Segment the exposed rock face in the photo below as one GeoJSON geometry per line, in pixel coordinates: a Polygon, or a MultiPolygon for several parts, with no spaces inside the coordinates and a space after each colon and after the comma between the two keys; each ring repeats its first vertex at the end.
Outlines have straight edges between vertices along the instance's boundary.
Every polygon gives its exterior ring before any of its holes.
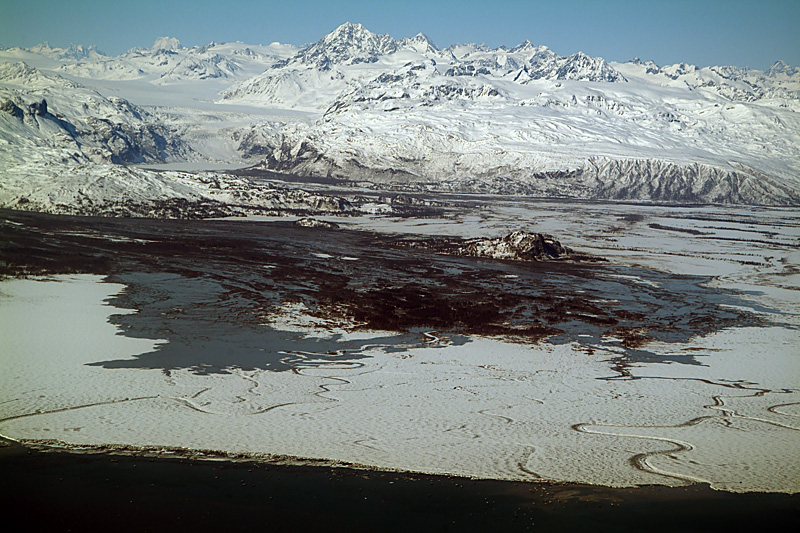
{"type": "Polygon", "coordinates": [[[547,79],[552,80],[601,81],[608,82],[628,82],[626,78],[607,63],[602,57],[591,57],[581,52],[565,57],[558,56],[547,50],[548,53],[535,55],[528,63],[523,66],[523,72],[515,75],[515,80],[524,83],[531,80],[547,79]]]}
{"type": "Polygon", "coordinates": [[[454,250],[456,255],[460,255],[520,261],[538,261],[564,258],[573,255],[573,251],[564,246],[551,235],[536,233],[529,233],[521,231],[515,231],[503,237],[491,239],[487,238],[479,238],[466,241],[454,250]]]}
{"type": "Polygon", "coordinates": [[[33,102],[29,104],[30,109],[32,114],[40,116],[47,116],[48,112],[47,103],[45,99],[41,99],[43,100],[33,102]]]}
{"type": "Polygon", "coordinates": [[[360,24],[345,23],[312,45],[298,53],[296,61],[322,68],[330,68],[330,64],[347,63],[352,64],[376,62],[380,56],[394,52],[398,49],[399,43],[387,35],[378,35],[371,32],[360,24]]]}
{"type": "MultiPolygon", "coordinates": [[[[173,159],[185,159],[193,153],[192,148],[182,141],[174,129],[166,126],[153,114],[121,98],[104,96],[95,90],[78,84],[61,76],[45,73],[22,62],[0,65],[0,110],[18,119],[21,123],[5,123],[14,142],[0,151],[0,162],[4,159],[18,162],[31,159],[48,151],[50,160],[122,164],[152,162],[163,162],[173,159]],[[29,146],[36,146],[40,151],[30,150],[29,146]]],[[[3,166],[10,167],[13,163],[5,162],[3,166]]]]}
{"type": "Polygon", "coordinates": [[[318,220],[310,217],[307,217],[299,219],[294,223],[298,226],[314,228],[338,229],[339,225],[332,222],[318,220]]]}
{"type": "Polygon", "coordinates": [[[31,191],[29,175],[25,167],[6,171],[0,181],[0,208],[75,215],[196,219],[213,217],[259,215],[289,215],[306,217],[313,215],[345,215],[358,209],[343,197],[312,193],[296,189],[279,187],[263,182],[255,182],[247,178],[214,173],[194,173],[174,171],[156,172],[137,167],[108,164],[82,165],[76,163],[63,171],[39,182],[39,187],[31,191]]]}
{"type": "Polygon", "coordinates": [[[530,233],[523,231],[515,231],[502,237],[466,239],[437,237],[424,239],[403,240],[395,241],[397,245],[404,247],[429,249],[441,254],[515,261],[530,262],[561,260],[576,260],[603,261],[601,258],[577,252],[563,245],[550,234],[530,233]]]}
{"type": "Polygon", "coordinates": [[[7,113],[11,115],[20,120],[23,118],[24,114],[23,110],[12,101],[10,100],[4,99],[0,101],[0,111],[7,113]]]}
{"type": "Polygon", "coordinates": [[[80,132],[80,140],[84,142],[90,139],[94,143],[102,147],[109,161],[116,164],[151,162],[162,162],[174,155],[185,157],[192,150],[167,128],[157,123],[153,124],[127,124],[123,122],[115,123],[106,119],[94,117],[87,117],[86,122],[91,128],[80,132]]]}
{"type": "Polygon", "coordinates": [[[370,140],[359,132],[352,133],[354,139],[364,139],[362,143],[339,143],[330,135],[324,135],[328,126],[324,124],[310,134],[297,138],[283,137],[258,168],[293,175],[331,178],[354,182],[369,181],[400,191],[432,191],[468,193],[512,194],[604,200],[642,201],[686,204],[724,204],[790,206],[800,205],[800,194],[793,180],[760,172],[751,166],[732,162],[720,166],[698,163],[684,164],[658,159],[616,159],[605,157],[590,157],[578,168],[540,172],[535,170],[536,155],[516,155],[512,152],[494,152],[490,158],[481,153],[457,152],[462,149],[458,142],[438,132],[423,130],[407,144],[389,143],[389,134],[378,140],[370,140]],[[373,152],[360,153],[352,146],[375,147],[373,152]],[[458,176],[454,178],[453,168],[458,169],[458,176]]]}
{"type": "Polygon", "coordinates": [[[605,158],[594,158],[589,161],[579,174],[576,185],[584,188],[588,197],[600,199],[658,201],[676,203],[699,204],[703,203],[790,206],[800,204],[800,194],[791,183],[774,178],[742,164],[731,164],[729,170],[701,164],[682,165],[656,160],[613,160],[605,158]]]}

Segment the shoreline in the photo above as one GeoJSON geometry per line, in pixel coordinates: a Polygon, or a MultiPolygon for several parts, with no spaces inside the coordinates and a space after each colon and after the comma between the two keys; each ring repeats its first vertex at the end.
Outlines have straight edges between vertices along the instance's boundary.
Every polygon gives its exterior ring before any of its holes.
{"type": "Polygon", "coordinates": [[[171,460],[207,464],[255,465],[262,467],[325,469],[333,471],[348,471],[354,474],[361,473],[388,474],[412,477],[422,476],[471,482],[491,482],[558,487],[581,487],[603,491],[634,491],[642,489],[658,489],[679,490],[694,487],[707,487],[711,492],[737,495],[782,495],[800,498],[800,492],[782,491],[736,491],[714,488],[710,483],[686,481],[684,485],[650,484],[616,486],[547,479],[535,480],[512,479],[472,476],[454,473],[441,473],[386,467],[342,460],[279,454],[249,452],[229,452],[222,450],[183,448],[174,446],[111,444],[77,444],[54,440],[37,440],[23,439],[19,440],[0,434],[0,458],[9,449],[24,450],[28,453],[48,454],[63,454],[94,457],[125,457],[134,460],[171,460]]]}
{"type": "Polygon", "coordinates": [[[503,481],[357,468],[348,466],[281,464],[242,460],[213,460],[182,457],[144,456],[107,453],[78,453],[58,449],[38,450],[13,441],[0,448],[0,464],[5,482],[0,490],[0,500],[7,515],[26,516],[30,526],[85,530],[164,531],[176,528],[244,530],[264,526],[281,530],[308,531],[322,527],[355,530],[438,530],[483,531],[487,529],[518,531],[590,527],[601,530],[630,531],[664,531],[683,530],[728,531],[735,526],[750,525],[759,527],[800,525],[800,494],[736,493],[714,490],[704,484],[676,487],[650,485],[631,488],[615,488],[569,483],[503,481]]]}

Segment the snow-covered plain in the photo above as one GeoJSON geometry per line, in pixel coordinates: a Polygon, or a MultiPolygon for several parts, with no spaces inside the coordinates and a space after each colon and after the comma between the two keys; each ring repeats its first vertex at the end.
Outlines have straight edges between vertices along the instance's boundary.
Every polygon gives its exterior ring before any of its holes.
{"type": "MultiPolygon", "coordinates": [[[[740,307],[764,319],[763,326],[730,327],[679,342],[651,342],[636,349],[651,354],[646,358],[627,358],[626,349],[612,337],[583,342],[525,344],[494,338],[463,338],[432,331],[403,336],[386,332],[350,332],[306,315],[302,305],[287,303],[263,321],[272,338],[327,339],[325,353],[285,351],[294,370],[279,372],[266,368],[227,368],[225,372],[201,372],[196,369],[149,370],[126,364],[145,352],[157,352],[164,339],[133,339],[107,322],[111,314],[127,313],[102,302],[123,288],[90,276],[11,280],[0,283],[0,318],[4,366],[0,391],[0,432],[10,438],[78,447],[110,444],[148,447],[151,452],[164,447],[222,451],[267,459],[275,455],[361,464],[370,467],[515,480],[556,480],[619,486],[705,482],[722,491],[800,492],[800,309],[797,244],[800,224],[794,210],[766,209],[673,208],[605,204],[483,199],[480,212],[467,208],[450,212],[442,219],[395,219],[373,216],[335,220],[341,225],[395,232],[471,235],[501,232],[507,227],[553,231],[559,225],[566,245],[606,256],[615,263],[708,277],[707,286],[736,293],[740,307]]],[[[240,345],[235,342],[223,348],[234,353],[240,345]]],[[[644,275],[632,283],[654,283],[644,275]]]]}

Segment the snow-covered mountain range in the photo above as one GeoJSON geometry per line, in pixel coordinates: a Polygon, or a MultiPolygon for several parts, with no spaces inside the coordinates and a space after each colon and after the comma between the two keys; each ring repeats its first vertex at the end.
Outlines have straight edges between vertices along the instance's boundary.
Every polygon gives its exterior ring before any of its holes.
{"type": "Polygon", "coordinates": [[[47,74],[22,62],[0,64],[0,131],[0,140],[4,149],[0,150],[0,163],[6,172],[16,165],[36,161],[44,165],[65,161],[125,164],[147,162],[160,162],[188,157],[192,150],[149,112],[120,97],[105,97],[97,91],[56,74],[47,74]]]}
{"type": "Polygon", "coordinates": [[[296,51],[294,46],[276,44],[265,46],[251,46],[240,43],[228,43],[222,44],[214,42],[198,47],[184,48],[176,38],[160,38],[148,49],[133,49],[117,57],[99,59],[95,58],[61,66],[60,71],[82,77],[114,80],[137,79],[144,78],[157,83],[166,83],[183,80],[200,80],[218,78],[236,78],[238,73],[251,74],[269,67],[296,51]]]}
{"type": "MultiPolygon", "coordinates": [[[[407,190],[514,193],[550,196],[686,203],[800,204],[800,70],[779,61],[766,71],[730,66],[657,65],[651,61],[610,62],[580,52],[566,57],[527,41],[512,48],[467,44],[439,48],[423,34],[399,40],[348,22],[309,46],[226,43],[184,48],[176,39],[160,38],[152,47],[134,49],[116,57],[107,57],[92,47],[52,48],[48,45],[0,50],[0,170],[14,190],[0,183],[0,206],[20,206],[21,182],[37,188],[35,176],[59,173],[61,189],[71,188],[64,166],[83,165],[83,174],[112,165],[184,161],[224,163],[307,177],[333,177],[363,186],[407,190]]],[[[148,179],[164,179],[164,174],[152,173],[148,179]]]]}
{"type": "Polygon", "coordinates": [[[464,77],[487,77],[493,79],[511,79],[521,84],[535,79],[599,81],[626,81],[624,77],[601,58],[592,58],[582,53],[567,57],[559,56],[543,46],[536,47],[526,42],[510,50],[503,48],[493,50],[481,45],[456,45],[442,51],[423,34],[397,41],[388,35],[376,35],[359,24],[348,23],[341,26],[315,43],[299,51],[296,55],[277,64],[255,77],[246,80],[223,93],[223,100],[319,110],[323,110],[345,91],[361,88],[366,83],[380,84],[401,81],[397,76],[428,66],[428,74],[438,77],[441,85],[458,86],[464,77]]]}

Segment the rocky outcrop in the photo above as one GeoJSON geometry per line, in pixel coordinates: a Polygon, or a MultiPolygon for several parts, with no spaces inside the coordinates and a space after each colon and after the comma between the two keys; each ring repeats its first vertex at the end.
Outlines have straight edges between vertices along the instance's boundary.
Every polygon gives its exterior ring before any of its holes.
{"type": "Polygon", "coordinates": [[[515,231],[505,236],[497,238],[479,238],[466,241],[461,245],[456,247],[453,251],[454,255],[459,255],[519,261],[534,261],[551,260],[570,257],[574,254],[571,249],[564,246],[551,235],[538,233],[529,233],[522,231],[515,231]]]}
{"type": "Polygon", "coordinates": [[[18,119],[22,120],[24,116],[23,110],[13,101],[9,99],[2,99],[0,102],[0,112],[7,113],[18,119]]]}
{"type": "Polygon", "coordinates": [[[339,229],[339,225],[332,222],[319,220],[309,217],[305,217],[295,221],[295,225],[302,227],[313,228],[339,229]]]}
{"type": "Polygon", "coordinates": [[[402,239],[393,243],[401,247],[429,249],[441,254],[525,262],[532,262],[562,260],[576,260],[603,261],[601,258],[577,252],[563,245],[551,235],[539,233],[531,233],[523,231],[515,231],[502,237],[490,238],[485,237],[470,239],[439,237],[416,239],[402,239]]]}

